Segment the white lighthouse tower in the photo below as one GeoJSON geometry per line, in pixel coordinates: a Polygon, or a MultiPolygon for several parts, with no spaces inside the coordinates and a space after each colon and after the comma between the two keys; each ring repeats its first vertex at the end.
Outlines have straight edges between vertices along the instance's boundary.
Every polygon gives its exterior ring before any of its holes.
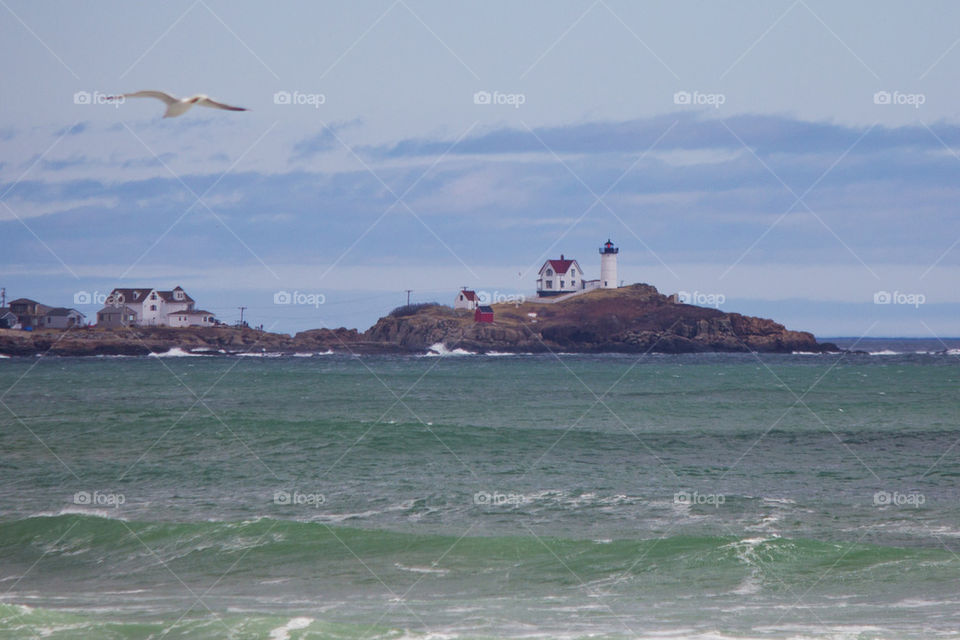
{"type": "Polygon", "coordinates": [[[601,288],[618,288],[617,257],[619,250],[609,239],[599,250],[601,257],[601,273],[600,282],[601,288]]]}

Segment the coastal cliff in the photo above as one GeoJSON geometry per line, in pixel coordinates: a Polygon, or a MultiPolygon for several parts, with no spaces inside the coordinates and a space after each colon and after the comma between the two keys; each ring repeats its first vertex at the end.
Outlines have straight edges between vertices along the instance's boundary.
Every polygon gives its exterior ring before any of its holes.
{"type": "Polygon", "coordinates": [[[423,353],[437,345],[481,353],[497,352],[520,353],[563,352],[590,353],[619,352],[623,353],[766,352],[778,353],[838,351],[835,345],[818,343],[811,333],[792,331],[771,320],[673,302],[650,285],[639,284],[615,289],[598,289],[558,302],[531,301],[518,304],[494,304],[495,322],[476,323],[472,312],[439,305],[428,305],[398,310],[382,318],[363,334],[354,329],[315,329],[290,335],[227,327],[187,328],[147,327],[116,329],[84,328],[27,332],[0,330],[0,353],[9,356],[55,355],[68,356],[145,355],[178,349],[197,354],[279,353],[423,353]]]}

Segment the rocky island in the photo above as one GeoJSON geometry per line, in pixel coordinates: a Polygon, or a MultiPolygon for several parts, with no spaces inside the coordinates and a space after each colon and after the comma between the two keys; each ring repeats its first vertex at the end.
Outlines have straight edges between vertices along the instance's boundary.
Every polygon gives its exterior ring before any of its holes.
{"type": "Polygon", "coordinates": [[[187,328],[137,327],[119,329],[87,328],[25,332],[0,329],[0,354],[11,356],[55,355],[66,356],[147,355],[176,349],[195,354],[282,353],[315,353],[319,352],[416,354],[433,350],[462,350],[479,353],[633,353],[758,352],[775,353],[839,351],[835,344],[819,343],[811,333],[788,330],[776,321],[679,303],[643,283],[614,289],[596,289],[559,302],[537,300],[493,306],[495,321],[491,323],[474,322],[474,313],[437,304],[413,305],[396,309],[362,333],[354,329],[315,329],[291,335],[264,332],[248,328],[214,327],[187,328]]]}

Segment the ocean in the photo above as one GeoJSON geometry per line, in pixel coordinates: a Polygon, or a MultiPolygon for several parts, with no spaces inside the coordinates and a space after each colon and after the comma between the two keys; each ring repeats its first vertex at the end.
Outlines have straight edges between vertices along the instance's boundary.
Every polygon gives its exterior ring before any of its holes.
{"type": "Polygon", "coordinates": [[[0,638],[265,638],[271,639],[708,638],[960,638],[960,341],[869,341],[856,342],[857,354],[530,355],[405,357],[302,354],[298,357],[8,358],[0,362],[0,638]]]}

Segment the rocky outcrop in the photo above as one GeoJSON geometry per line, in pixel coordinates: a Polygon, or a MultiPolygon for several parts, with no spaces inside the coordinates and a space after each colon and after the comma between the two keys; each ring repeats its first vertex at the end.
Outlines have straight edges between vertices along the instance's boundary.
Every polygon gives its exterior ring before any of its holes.
{"type": "Polygon", "coordinates": [[[455,312],[447,307],[429,307],[407,316],[383,318],[365,333],[369,340],[395,344],[409,351],[422,351],[439,342],[449,349],[459,348],[480,352],[641,352],[682,353],[714,351],[731,352],[749,352],[837,351],[836,345],[818,343],[812,334],[790,330],[771,320],[673,302],[650,285],[639,284],[614,290],[597,290],[553,304],[535,301],[517,305],[494,305],[495,324],[474,323],[472,313],[455,312]]]}

